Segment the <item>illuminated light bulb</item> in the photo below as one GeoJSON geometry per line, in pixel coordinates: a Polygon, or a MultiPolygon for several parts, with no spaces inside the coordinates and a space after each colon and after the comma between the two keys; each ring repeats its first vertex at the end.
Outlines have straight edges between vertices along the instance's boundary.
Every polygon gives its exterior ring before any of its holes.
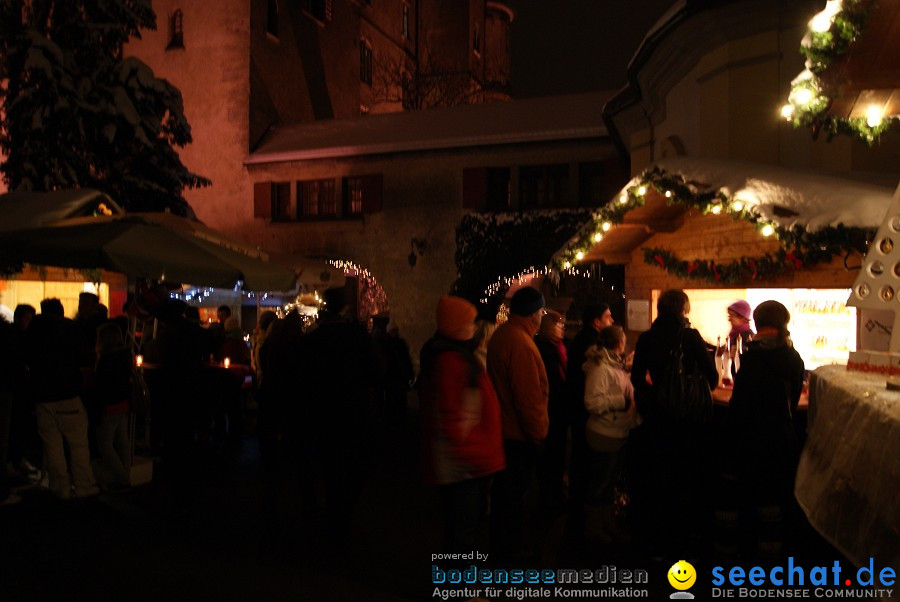
{"type": "Polygon", "coordinates": [[[716,204],[712,207],[710,211],[714,214],[717,215],[721,213],[722,209],[721,205],[716,204]]]}
{"type": "Polygon", "coordinates": [[[643,185],[639,187],[637,192],[638,196],[643,196],[645,195],[647,191],[647,187],[643,185]]]}
{"type": "Polygon", "coordinates": [[[618,201],[622,204],[624,204],[628,202],[628,197],[627,193],[623,191],[620,196],[618,201]]]}
{"type": "Polygon", "coordinates": [[[571,267],[571,263],[568,261],[566,261],[563,265],[564,269],[568,269],[571,267]]]}
{"type": "Polygon", "coordinates": [[[809,23],[810,29],[817,33],[823,33],[829,30],[833,21],[834,16],[838,14],[842,8],[842,4],[841,0],[829,0],[826,4],[825,8],[814,16],[809,23]]]}
{"type": "Polygon", "coordinates": [[[664,194],[666,198],[671,198],[673,193],[671,191],[667,190],[664,194]]]}
{"type": "Polygon", "coordinates": [[[602,225],[603,232],[604,231],[608,231],[610,230],[612,226],[610,222],[604,222],[602,225]]]}
{"type": "Polygon", "coordinates": [[[223,362],[224,366],[224,368],[228,369],[230,366],[230,359],[229,357],[225,357],[223,362]]]}
{"type": "Polygon", "coordinates": [[[878,105],[869,105],[866,111],[866,122],[868,126],[873,128],[882,124],[884,112],[883,107],[879,107],[878,105]]]}
{"type": "Polygon", "coordinates": [[[575,256],[576,260],[580,261],[584,258],[584,254],[582,251],[578,251],[575,256]]]}
{"type": "Polygon", "coordinates": [[[594,234],[593,239],[595,242],[599,242],[602,240],[603,236],[600,232],[598,232],[594,234]]]}
{"type": "Polygon", "coordinates": [[[774,227],[770,224],[766,224],[762,229],[761,232],[763,236],[768,237],[772,235],[775,231],[774,227]]]}
{"type": "Polygon", "coordinates": [[[815,15],[810,22],[810,27],[814,32],[823,33],[830,29],[832,22],[832,17],[824,11],[815,15]]]}
{"type": "Polygon", "coordinates": [[[794,109],[792,105],[788,103],[782,106],[780,112],[781,116],[786,120],[790,122],[793,118],[794,109]]]}
{"type": "Polygon", "coordinates": [[[741,211],[743,208],[743,204],[739,201],[735,201],[732,205],[732,209],[735,211],[741,211]]]}
{"type": "Polygon", "coordinates": [[[796,91],[795,98],[796,104],[803,106],[808,106],[814,98],[814,94],[812,90],[808,88],[804,87],[796,91]]]}
{"type": "Polygon", "coordinates": [[[142,355],[136,355],[135,358],[135,364],[137,367],[141,367],[143,365],[143,361],[144,359],[142,355]]]}

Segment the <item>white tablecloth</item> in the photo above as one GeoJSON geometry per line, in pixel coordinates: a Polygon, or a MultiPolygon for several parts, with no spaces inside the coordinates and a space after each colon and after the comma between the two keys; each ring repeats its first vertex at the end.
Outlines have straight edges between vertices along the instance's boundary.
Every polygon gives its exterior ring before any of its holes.
{"type": "Polygon", "coordinates": [[[812,372],[810,387],[809,435],[800,460],[795,489],[796,497],[813,527],[857,565],[867,565],[870,557],[874,557],[876,566],[900,566],[900,393],[885,389],[886,376],[850,371],[843,366],[823,366],[812,372]]]}

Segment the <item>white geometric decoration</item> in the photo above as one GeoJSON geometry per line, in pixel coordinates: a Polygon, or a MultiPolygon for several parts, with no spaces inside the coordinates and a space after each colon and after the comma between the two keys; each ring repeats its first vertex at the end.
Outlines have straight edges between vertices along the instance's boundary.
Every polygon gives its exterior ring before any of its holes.
{"type": "Polygon", "coordinates": [[[891,204],[863,261],[861,270],[854,283],[847,305],[872,310],[890,310],[894,315],[889,352],[900,352],[900,185],[893,195],[891,204]]]}

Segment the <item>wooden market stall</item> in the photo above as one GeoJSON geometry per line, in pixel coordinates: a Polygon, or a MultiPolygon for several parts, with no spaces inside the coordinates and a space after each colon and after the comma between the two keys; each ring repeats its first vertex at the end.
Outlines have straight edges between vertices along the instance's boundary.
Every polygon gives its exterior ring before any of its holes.
{"type": "Polygon", "coordinates": [[[769,298],[780,300],[792,312],[791,330],[795,345],[811,367],[846,361],[848,351],[856,348],[858,335],[856,310],[845,305],[866,248],[867,236],[871,236],[890,204],[892,188],[812,174],[801,174],[768,166],[713,160],[681,158],[663,160],[633,179],[620,194],[599,212],[598,219],[580,233],[557,257],[563,267],[593,262],[625,265],[626,327],[635,334],[647,329],[654,318],[657,294],[669,288],[685,289],[691,299],[691,322],[711,344],[727,333],[726,306],[736,299],[745,299],[753,306],[769,298]]]}
{"type": "MultiPolygon", "coordinates": [[[[126,299],[126,278],[120,274],[103,270],[83,271],[25,264],[18,273],[6,276],[0,275],[0,305],[11,309],[20,304],[28,304],[37,308],[42,299],[53,297],[61,299],[67,316],[74,317],[77,309],[79,292],[92,292],[98,295],[101,303],[108,307],[111,317],[119,316],[126,299]]],[[[125,211],[106,194],[92,189],[68,189],[44,193],[14,192],[0,195],[0,233],[46,226],[66,219],[97,215],[120,215],[125,211]]]]}

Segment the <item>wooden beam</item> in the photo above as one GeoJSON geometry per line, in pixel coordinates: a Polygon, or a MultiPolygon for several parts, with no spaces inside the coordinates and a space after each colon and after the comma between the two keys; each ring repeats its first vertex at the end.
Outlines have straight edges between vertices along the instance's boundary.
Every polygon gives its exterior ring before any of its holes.
{"type": "Polygon", "coordinates": [[[662,232],[674,232],[683,226],[684,220],[683,215],[675,219],[661,220],[657,219],[629,220],[626,216],[626,221],[616,226],[618,228],[642,228],[648,233],[652,234],[662,232]]]}
{"type": "Polygon", "coordinates": [[[623,265],[630,264],[632,260],[632,254],[628,252],[602,252],[602,251],[595,254],[589,253],[586,255],[583,261],[587,262],[592,261],[603,261],[607,264],[612,265],[623,265]]]}

